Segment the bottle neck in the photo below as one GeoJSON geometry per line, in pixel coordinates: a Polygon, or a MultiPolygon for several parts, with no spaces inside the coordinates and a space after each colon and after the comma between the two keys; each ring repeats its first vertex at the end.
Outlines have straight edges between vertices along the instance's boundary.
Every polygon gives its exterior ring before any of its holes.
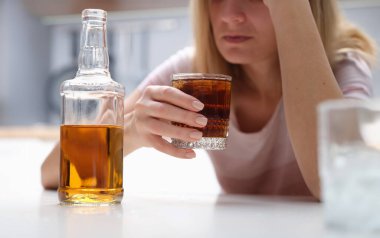
{"type": "Polygon", "coordinates": [[[110,76],[109,67],[109,59],[107,47],[106,36],[106,21],[83,20],[83,26],[81,36],[81,43],[79,55],[78,60],[78,67],[77,76],[94,75],[99,75],[110,76]]]}

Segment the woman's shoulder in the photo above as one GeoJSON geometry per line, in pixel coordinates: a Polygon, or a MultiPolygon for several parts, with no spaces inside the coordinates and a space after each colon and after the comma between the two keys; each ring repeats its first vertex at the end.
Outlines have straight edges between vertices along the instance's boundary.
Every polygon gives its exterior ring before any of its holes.
{"type": "Polygon", "coordinates": [[[173,73],[186,72],[190,72],[192,67],[192,63],[194,55],[194,48],[189,46],[179,50],[174,54],[172,55],[162,63],[155,68],[152,72],[154,74],[162,74],[166,72],[171,74],[173,73]]]}
{"type": "Polygon", "coordinates": [[[193,46],[188,46],[179,50],[174,54],[170,57],[173,58],[175,58],[183,60],[188,60],[193,58],[195,49],[194,48],[193,46]]]}
{"type": "Polygon", "coordinates": [[[167,62],[173,66],[173,69],[174,73],[185,72],[190,72],[192,68],[192,63],[194,56],[194,47],[190,46],[188,46],[178,51],[167,60],[167,62]]]}
{"type": "Polygon", "coordinates": [[[194,48],[190,46],[179,50],[159,65],[152,71],[148,75],[139,86],[140,89],[145,87],[149,85],[170,85],[171,75],[175,73],[187,72],[191,72],[192,68],[194,53],[194,48]]]}
{"type": "Polygon", "coordinates": [[[337,55],[337,61],[333,68],[334,74],[339,85],[343,93],[346,97],[361,98],[361,99],[371,97],[373,93],[372,70],[369,61],[368,63],[361,53],[354,50],[341,50],[337,55]]]}
{"type": "Polygon", "coordinates": [[[359,71],[365,75],[367,77],[372,77],[372,74],[371,63],[367,61],[363,55],[359,52],[355,50],[352,50],[349,49],[345,50],[340,50],[336,55],[336,62],[334,68],[334,72],[341,71],[348,68],[355,69],[359,71]]]}

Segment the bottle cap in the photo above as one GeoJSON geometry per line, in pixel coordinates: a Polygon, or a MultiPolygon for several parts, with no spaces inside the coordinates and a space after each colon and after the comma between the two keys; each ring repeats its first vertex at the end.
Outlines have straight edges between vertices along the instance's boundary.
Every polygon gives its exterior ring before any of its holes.
{"type": "Polygon", "coordinates": [[[85,20],[103,21],[106,21],[107,13],[107,12],[101,9],[84,9],[82,12],[82,19],[85,20]]]}

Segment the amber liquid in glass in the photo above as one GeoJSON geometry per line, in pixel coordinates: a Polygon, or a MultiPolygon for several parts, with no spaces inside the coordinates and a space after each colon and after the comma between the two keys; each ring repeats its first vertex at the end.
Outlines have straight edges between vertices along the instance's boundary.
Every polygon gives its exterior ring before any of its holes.
{"type": "Polygon", "coordinates": [[[60,203],[66,205],[108,205],[120,203],[123,195],[123,130],[121,126],[101,125],[62,125],[60,143],[61,148],[60,165],[60,186],[58,190],[60,203]]]}
{"type": "MultiPolygon", "coordinates": [[[[209,119],[207,125],[203,128],[193,128],[202,131],[204,137],[227,137],[230,109],[230,99],[231,81],[227,80],[203,79],[188,79],[184,80],[172,80],[172,86],[188,94],[193,96],[206,105],[200,113],[209,119]]],[[[172,123],[175,125],[185,127],[190,127],[179,123],[172,123]]]]}

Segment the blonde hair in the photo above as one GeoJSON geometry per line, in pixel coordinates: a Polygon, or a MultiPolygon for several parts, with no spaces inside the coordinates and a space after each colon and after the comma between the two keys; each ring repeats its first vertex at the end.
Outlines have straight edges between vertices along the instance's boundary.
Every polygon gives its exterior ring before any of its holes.
{"type": "MultiPolygon", "coordinates": [[[[376,52],[376,45],[373,40],[358,28],[347,21],[339,11],[336,0],[309,0],[315,21],[317,26],[329,61],[332,68],[345,57],[345,52],[353,51],[357,52],[371,65],[375,64],[376,52]]],[[[193,69],[196,72],[223,73],[225,74],[236,75],[239,71],[237,67],[227,62],[222,56],[218,50],[215,43],[209,17],[208,0],[191,0],[191,8],[192,12],[195,50],[193,69]]]]}

